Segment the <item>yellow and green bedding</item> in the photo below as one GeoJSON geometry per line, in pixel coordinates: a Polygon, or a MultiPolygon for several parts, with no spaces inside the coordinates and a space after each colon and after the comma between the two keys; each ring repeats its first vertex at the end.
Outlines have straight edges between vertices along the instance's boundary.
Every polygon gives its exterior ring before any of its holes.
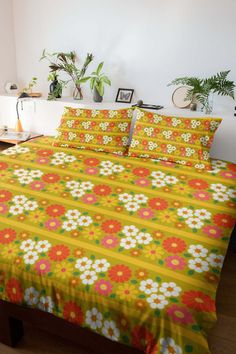
{"type": "Polygon", "coordinates": [[[213,171],[203,171],[163,161],[117,156],[99,152],[52,147],[52,138],[41,138],[3,151],[0,160],[0,298],[10,302],[43,310],[114,340],[139,348],[147,354],[210,353],[205,335],[216,321],[215,297],[221,269],[231,233],[235,223],[236,209],[236,165],[217,160],[212,161],[213,171]]]}

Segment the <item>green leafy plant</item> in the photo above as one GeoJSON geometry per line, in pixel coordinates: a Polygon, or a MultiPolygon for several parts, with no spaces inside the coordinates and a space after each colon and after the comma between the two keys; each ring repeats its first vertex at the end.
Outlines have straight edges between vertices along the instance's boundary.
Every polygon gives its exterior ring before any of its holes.
{"type": "Polygon", "coordinates": [[[228,71],[223,71],[216,74],[208,78],[204,79],[196,77],[183,77],[177,78],[171,82],[168,86],[173,85],[184,85],[189,86],[185,100],[190,100],[195,99],[199,101],[205,109],[206,113],[211,113],[212,108],[209,102],[209,96],[211,92],[220,95],[224,96],[228,96],[234,99],[234,91],[235,85],[234,81],[227,80],[230,70],[226,70],[228,71]]]}
{"type": "Polygon", "coordinates": [[[64,81],[66,85],[69,81],[73,81],[75,88],[73,96],[76,99],[82,99],[83,97],[81,88],[81,84],[89,80],[90,77],[85,77],[86,70],[93,59],[93,54],[88,53],[83,64],[80,69],[77,65],[77,59],[76,55],[74,51],[67,53],[59,52],[51,53],[53,54],[47,53],[44,49],[40,60],[45,59],[49,61],[49,67],[52,72],[64,72],[71,78],[67,81],[64,81]]]}
{"type": "Polygon", "coordinates": [[[36,77],[32,77],[32,78],[29,83],[28,86],[22,89],[22,93],[25,92],[23,93],[28,93],[28,94],[32,93],[32,90],[34,86],[36,86],[38,78],[36,77]]]}
{"type": "Polygon", "coordinates": [[[66,83],[62,80],[58,79],[58,75],[57,72],[51,72],[48,76],[48,81],[55,82],[56,80],[56,84],[53,90],[53,91],[48,94],[48,100],[56,100],[56,99],[61,97],[63,89],[66,85],[66,83]]]}
{"type": "Polygon", "coordinates": [[[92,72],[91,76],[90,77],[90,86],[91,90],[94,90],[95,87],[101,97],[105,96],[104,95],[104,88],[105,84],[109,85],[109,86],[111,85],[111,81],[110,80],[105,74],[101,72],[104,64],[104,62],[101,62],[98,66],[96,70],[97,71],[92,72]]]}

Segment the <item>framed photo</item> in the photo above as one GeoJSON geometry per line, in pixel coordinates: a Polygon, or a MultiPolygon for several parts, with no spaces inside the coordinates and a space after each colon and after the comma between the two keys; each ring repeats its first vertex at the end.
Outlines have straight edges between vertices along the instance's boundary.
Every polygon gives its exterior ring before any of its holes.
{"type": "Polygon", "coordinates": [[[117,94],[116,98],[116,102],[127,103],[131,103],[134,91],[135,90],[131,89],[119,88],[117,94]]]}

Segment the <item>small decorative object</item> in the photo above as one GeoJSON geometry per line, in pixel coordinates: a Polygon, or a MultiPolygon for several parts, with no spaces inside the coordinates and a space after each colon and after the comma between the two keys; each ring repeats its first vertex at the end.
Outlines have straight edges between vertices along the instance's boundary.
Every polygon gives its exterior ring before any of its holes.
{"type": "Polygon", "coordinates": [[[101,73],[102,67],[103,69],[104,62],[101,62],[98,66],[96,70],[97,71],[92,72],[92,73],[90,77],[90,87],[93,92],[93,98],[95,102],[102,102],[104,94],[104,88],[105,84],[109,85],[110,87],[111,83],[111,82],[109,78],[103,73],[101,73]]]}
{"type": "Polygon", "coordinates": [[[50,73],[48,77],[48,81],[51,81],[49,88],[48,100],[54,100],[58,98],[61,98],[63,88],[64,84],[64,81],[58,79],[58,75],[55,70],[55,72],[50,73]]]}
{"type": "Polygon", "coordinates": [[[197,109],[197,103],[191,103],[189,107],[191,111],[196,111],[197,109]]]}
{"type": "Polygon", "coordinates": [[[188,108],[192,102],[193,98],[186,99],[188,92],[190,88],[191,87],[185,86],[181,86],[176,89],[175,90],[172,95],[172,101],[175,107],[176,106],[178,108],[188,108]]]}
{"type": "Polygon", "coordinates": [[[34,97],[38,97],[38,94],[42,95],[39,93],[33,93],[32,90],[34,86],[36,86],[38,78],[36,77],[32,77],[31,81],[29,82],[28,86],[22,89],[21,93],[27,93],[28,96],[34,97]]]}
{"type": "Polygon", "coordinates": [[[59,72],[57,71],[65,72],[70,78],[65,84],[72,80],[75,86],[73,94],[73,99],[82,99],[83,97],[81,88],[81,84],[89,80],[90,77],[84,77],[88,66],[93,59],[93,55],[88,53],[81,69],[76,66],[76,60],[77,60],[75,52],[73,51],[66,53],[61,52],[52,54],[48,53],[44,50],[42,54],[41,60],[45,59],[49,61],[50,64],[49,67],[51,70],[51,72],[59,72]]]}
{"type": "Polygon", "coordinates": [[[22,104],[22,99],[28,98],[31,97],[27,92],[22,92],[18,98],[17,101],[16,105],[17,119],[15,130],[17,132],[23,132],[23,128],[20,120],[19,113],[19,105],[20,101],[22,104]]]}
{"type": "Polygon", "coordinates": [[[163,106],[159,105],[148,104],[144,104],[142,100],[138,100],[136,104],[132,105],[132,107],[137,107],[147,109],[158,110],[163,108],[163,106]]]}
{"type": "Polygon", "coordinates": [[[205,113],[208,114],[212,113],[213,107],[213,93],[224,96],[228,96],[234,99],[234,88],[236,87],[234,81],[227,80],[227,77],[230,72],[230,70],[224,71],[205,79],[194,77],[184,77],[178,78],[172,81],[169,85],[185,85],[189,86],[189,88],[185,98],[187,100],[193,99],[199,101],[202,105],[202,110],[205,110],[205,113]]]}
{"type": "Polygon", "coordinates": [[[131,103],[134,91],[135,90],[131,89],[119,88],[117,94],[116,98],[116,102],[127,103],[131,103]]]}
{"type": "Polygon", "coordinates": [[[18,91],[18,85],[15,83],[8,82],[7,84],[6,82],[5,89],[6,93],[11,94],[16,94],[18,91]]]}

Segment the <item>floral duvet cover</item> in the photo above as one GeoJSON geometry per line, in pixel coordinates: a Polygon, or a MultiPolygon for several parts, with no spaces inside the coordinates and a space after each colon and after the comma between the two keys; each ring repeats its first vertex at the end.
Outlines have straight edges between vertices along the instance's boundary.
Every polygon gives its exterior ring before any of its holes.
{"type": "Polygon", "coordinates": [[[212,160],[213,171],[205,172],[162,161],[116,156],[99,152],[51,147],[52,139],[45,137],[2,151],[0,162],[0,299],[43,310],[117,341],[139,348],[147,354],[209,353],[206,334],[216,320],[215,297],[220,274],[231,233],[235,223],[236,183],[236,165],[218,160],[212,160]]]}

